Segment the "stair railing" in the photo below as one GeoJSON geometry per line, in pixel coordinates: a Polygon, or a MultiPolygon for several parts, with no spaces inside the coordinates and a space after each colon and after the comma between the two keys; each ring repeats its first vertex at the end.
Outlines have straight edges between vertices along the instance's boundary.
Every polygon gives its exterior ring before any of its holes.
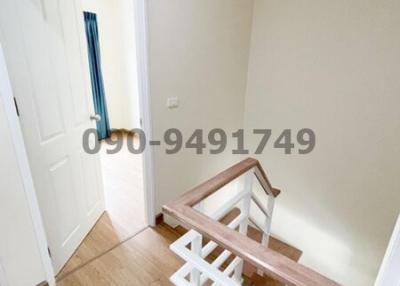
{"type": "Polygon", "coordinates": [[[164,212],[172,216],[191,230],[172,244],[169,248],[187,262],[169,279],[177,286],[199,286],[211,280],[214,285],[241,285],[244,260],[256,267],[260,273],[264,273],[286,285],[317,286],[337,286],[340,285],[314,271],[293,261],[279,253],[268,248],[275,198],[280,194],[280,190],[273,188],[259,162],[249,157],[188,192],[174,202],[163,207],[164,212]],[[217,209],[214,213],[208,216],[202,213],[203,203],[205,199],[216,192],[229,183],[244,175],[243,189],[217,209]],[[262,231],[262,239],[261,244],[247,237],[247,233],[249,222],[262,231]],[[268,203],[266,208],[261,200],[253,190],[254,176],[262,187],[268,197],[268,203]],[[241,213],[226,225],[218,222],[231,211],[238,205],[241,213]],[[252,201],[264,215],[264,223],[260,223],[251,216],[250,208],[252,201]],[[219,245],[223,250],[212,262],[207,258],[219,245]],[[208,243],[203,246],[203,238],[210,239],[208,243]]]}

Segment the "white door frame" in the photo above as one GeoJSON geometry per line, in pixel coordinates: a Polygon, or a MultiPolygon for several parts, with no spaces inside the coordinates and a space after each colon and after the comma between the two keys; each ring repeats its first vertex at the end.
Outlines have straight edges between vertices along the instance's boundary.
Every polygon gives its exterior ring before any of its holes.
{"type": "MultiPolygon", "coordinates": [[[[137,48],[138,79],[139,99],[139,104],[141,123],[141,127],[145,133],[147,138],[152,138],[152,132],[150,90],[149,60],[148,29],[148,21],[147,0],[134,0],[135,24],[136,29],[135,33],[137,48]]],[[[151,226],[155,226],[156,212],[155,211],[154,171],[153,164],[153,151],[148,145],[143,152],[143,173],[144,191],[145,215],[147,224],[151,226]]]]}
{"type": "Polygon", "coordinates": [[[5,87],[4,100],[0,100],[0,104],[4,104],[7,119],[9,124],[17,159],[17,163],[21,173],[21,177],[23,182],[25,194],[28,202],[30,214],[34,228],[36,238],[44,272],[48,283],[51,286],[55,286],[55,278],[53,266],[48,251],[48,244],[43,223],[37,198],[27,155],[25,145],[19,120],[17,114],[10,82],[2,47],[0,42],[0,84],[5,87]]]}
{"type": "Polygon", "coordinates": [[[400,285],[400,274],[399,270],[400,256],[400,216],[399,216],[391,238],[377,278],[374,286],[389,286],[400,285]]]}
{"type": "MultiPolygon", "coordinates": [[[[55,286],[55,275],[51,260],[48,253],[48,245],[45,231],[31,173],[19,120],[15,109],[14,100],[11,89],[6,68],[6,64],[0,44],[0,81],[5,81],[9,90],[5,97],[5,108],[12,132],[13,139],[17,155],[19,166],[23,175],[23,181],[33,223],[44,270],[48,284],[51,286],[55,286]]],[[[152,131],[151,124],[149,80],[148,39],[147,5],[145,0],[135,0],[136,30],[135,36],[137,41],[138,73],[140,114],[142,119],[142,126],[147,138],[151,138],[152,131]]],[[[146,148],[143,155],[143,167],[145,207],[146,221],[148,225],[155,226],[155,209],[153,157],[151,148],[146,148]]]]}

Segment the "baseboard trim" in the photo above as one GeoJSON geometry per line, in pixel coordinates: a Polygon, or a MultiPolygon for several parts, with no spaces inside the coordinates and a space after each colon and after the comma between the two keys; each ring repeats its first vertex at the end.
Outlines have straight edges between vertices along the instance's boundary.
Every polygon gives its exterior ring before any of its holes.
{"type": "Polygon", "coordinates": [[[156,215],[156,220],[155,218],[156,225],[159,225],[164,223],[164,217],[163,213],[158,213],[160,214],[156,215]]]}
{"type": "Polygon", "coordinates": [[[132,130],[129,130],[125,128],[120,128],[116,129],[112,129],[112,131],[110,132],[115,133],[119,133],[128,135],[133,136],[138,136],[138,134],[133,132],[132,130]]]}

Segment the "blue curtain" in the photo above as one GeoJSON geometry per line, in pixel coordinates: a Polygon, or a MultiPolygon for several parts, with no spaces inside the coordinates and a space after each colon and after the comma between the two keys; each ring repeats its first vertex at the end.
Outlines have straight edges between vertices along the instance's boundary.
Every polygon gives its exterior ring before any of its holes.
{"type": "Polygon", "coordinates": [[[109,119],[108,115],[107,108],[104,85],[101,67],[101,62],[100,51],[99,38],[96,14],[87,12],[84,12],[85,26],[87,39],[89,60],[91,79],[92,91],[94,103],[95,112],[101,116],[101,120],[97,122],[97,128],[98,136],[99,140],[107,138],[110,136],[110,132],[109,119]]]}

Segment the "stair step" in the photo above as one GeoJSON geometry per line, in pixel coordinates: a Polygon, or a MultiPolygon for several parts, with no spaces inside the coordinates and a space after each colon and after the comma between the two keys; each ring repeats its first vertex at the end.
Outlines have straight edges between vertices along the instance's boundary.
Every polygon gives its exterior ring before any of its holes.
{"type": "Polygon", "coordinates": [[[286,285],[269,277],[265,276],[263,277],[256,273],[254,273],[252,277],[249,280],[251,281],[249,285],[250,286],[283,286],[286,285]]]}

